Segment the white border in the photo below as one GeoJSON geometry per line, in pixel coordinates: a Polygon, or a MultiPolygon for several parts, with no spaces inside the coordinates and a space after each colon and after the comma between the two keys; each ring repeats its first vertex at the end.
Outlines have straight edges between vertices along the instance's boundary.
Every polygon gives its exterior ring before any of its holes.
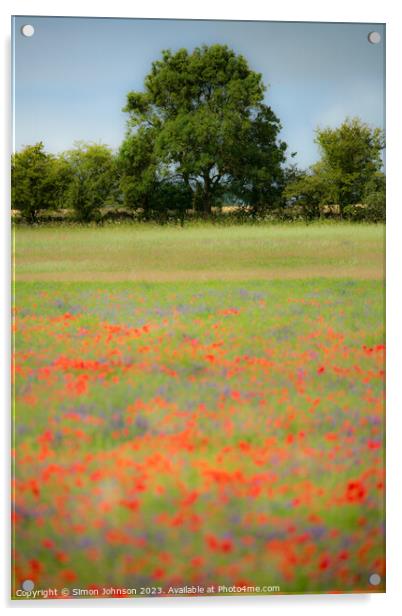
{"type": "Polygon", "coordinates": [[[287,0],[283,2],[266,2],[255,0],[237,3],[232,0],[203,0],[199,4],[176,0],[156,0],[152,3],[116,0],[111,3],[100,3],[87,0],[20,0],[3,0],[0,7],[1,49],[2,133],[6,138],[1,153],[1,184],[3,191],[0,232],[1,276],[1,303],[0,338],[4,350],[0,385],[3,396],[3,434],[2,461],[3,469],[2,530],[0,579],[2,602],[5,608],[19,610],[48,608],[97,610],[122,608],[150,612],[173,609],[192,611],[205,608],[209,610],[239,612],[249,608],[262,613],[305,614],[326,611],[332,612],[346,609],[349,613],[379,616],[385,609],[387,613],[402,606],[398,560],[401,535],[402,505],[401,473],[399,469],[402,433],[402,403],[399,382],[402,376],[401,295],[401,234],[402,200],[401,187],[402,155],[401,112],[402,108],[401,81],[402,40],[400,3],[392,0],[339,0],[335,3],[312,0],[287,0]],[[9,491],[9,407],[9,309],[10,283],[9,264],[10,260],[9,205],[9,157],[11,149],[10,70],[10,24],[12,15],[44,15],[118,17],[217,19],[288,21],[367,22],[387,24],[387,305],[387,581],[387,593],[383,595],[310,595],[263,597],[223,597],[199,599],[185,599],[125,600],[57,602],[51,601],[25,603],[9,602],[9,491]]]}

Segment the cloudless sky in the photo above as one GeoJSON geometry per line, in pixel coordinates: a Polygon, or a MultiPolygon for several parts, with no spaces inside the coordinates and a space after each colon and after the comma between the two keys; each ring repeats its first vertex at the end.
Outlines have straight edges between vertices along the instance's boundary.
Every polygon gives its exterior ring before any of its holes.
{"type": "Polygon", "coordinates": [[[122,110],[129,90],[142,90],[144,80],[154,60],[160,58],[162,49],[194,48],[203,44],[224,43],[248,60],[250,68],[261,73],[267,89],[265,99],[279,118],[283,127],[280,137],[289,144],[288,152],[298,151],[295,160],[303,168],[318,160],[318,151],[313,139],[316,126],[337,126],[348,116],[358,116],[370,125],[384,128],[385,52],[385,26],[381,24],[358,24],[222,21],[41,17],[18,16],[13,18],[14,110],[14,146],[17,151],[24,145],[43,141],[47,150],[56,153],[72,147],[75,140],[103,142],[116,149],[124,138],[127,116],[122,110]],[[36,32],[30,39],[21,35],[21,26],[32,23],[36,32]],[[380,32],[382,39],[378,45],[369,44],[367,37],[370,31],[380,32]]]}

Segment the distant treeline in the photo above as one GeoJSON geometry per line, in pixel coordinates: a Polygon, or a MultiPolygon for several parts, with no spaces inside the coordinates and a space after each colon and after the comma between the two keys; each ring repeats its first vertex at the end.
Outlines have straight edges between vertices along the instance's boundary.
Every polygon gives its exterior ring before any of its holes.
{"type": "Polygon", "coordinates": [[[147,76],[143,92],[129,92],[125,109],[129,116],[127,135],[116,154],[107,145],[79,142],[69,151],[56,155],[46,152],[42,142],[27,146],[12,156],[12,207],[15,219],[33,224],[51,220],[87,222],[114,220],[154,220],[162,223],[200,217],[241,221],[282,220],[310,220],[327,217],[378,222],[385,221],[385,176],[382,170],[381,152],[385,146],[383,132],[366,124],[357,118],[347,119],[337,128],[316,128],[315,137],[321,156],[319,161],[305,171],[288,162],[297,153],[286,155],[287,145],[278,139],[281,126],[272,109],[263,103],[264,89],[260,74],[252,71],[244,58],[221,44],[195,49],[191,55],[184,48],[175,54],[166,50],[147,76]]]}

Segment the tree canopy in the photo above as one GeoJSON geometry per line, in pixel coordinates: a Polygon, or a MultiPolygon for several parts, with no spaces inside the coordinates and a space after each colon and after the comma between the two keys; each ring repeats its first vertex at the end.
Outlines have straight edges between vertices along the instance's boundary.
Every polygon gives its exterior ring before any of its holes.
{"type": "MultiPolygon", "coordinates": [[[[142,186],[175,181],[183,182],[192,193],[195,208],[208,215],[224,193],[230,193],[256,206],[276,196],[281,176],[281,164],[285,159],[286,144],[277,140],[281,125],[270,107],[263,103],[265,88],[260,74],[250,69],[244,57],[236,54],[225,45],[203,46],[190,53],[184,48],[175,53],[169,50],[164,51],[160,60],[155,61],[145,80],[143,92],[129,92],[125,109],[129,115],[129,130],[120,153],[122,158],[132,156],[132,181],[126,177],[130,175],[127,165],[122,186],[128,192],[134,184],[142,186]]],[[[140,194],[130,194],[134,204],[140,203],[144,196],[140,194]]]]}

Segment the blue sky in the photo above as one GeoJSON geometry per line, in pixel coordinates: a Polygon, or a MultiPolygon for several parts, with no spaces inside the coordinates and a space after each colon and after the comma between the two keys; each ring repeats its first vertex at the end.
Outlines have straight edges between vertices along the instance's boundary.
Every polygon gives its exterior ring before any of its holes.
{"type": "Polygon", "coordinates": [[[24,145],[42,141],[48,151],[58,152],[71,148],[75,140],[103,142],[117,149],[123,138],[126,128],[127,114],[121,112],[129,90],[142,90],[144,78],[149,71],[152,61],[160,57],[162,49],[192,48],[204,44],[221,43],[244,55],[252,69],[261,72],[267,89],[265,102],[270,105],[282,123],[281,138],[288,143],[289,151],[298,151],[295,161],[303,168],[318,160],[318,152],[314,142],[314,131],[317,126],[337,126],[348,116],[358,116],[370,125],[384,128],[385,50],[385,27],[380,24],[348,24],[272,22],[77,18],[19,16],[14,18],[13,36],[14,88],[14,147],[18,150],[24,145]],[[380,32],[383,40],[377,45],[370,44],[366,38],[370,31],[380,32]],[[32,38],[22,37],[20,27],[28,23],[36,28],[32,38]]]}

